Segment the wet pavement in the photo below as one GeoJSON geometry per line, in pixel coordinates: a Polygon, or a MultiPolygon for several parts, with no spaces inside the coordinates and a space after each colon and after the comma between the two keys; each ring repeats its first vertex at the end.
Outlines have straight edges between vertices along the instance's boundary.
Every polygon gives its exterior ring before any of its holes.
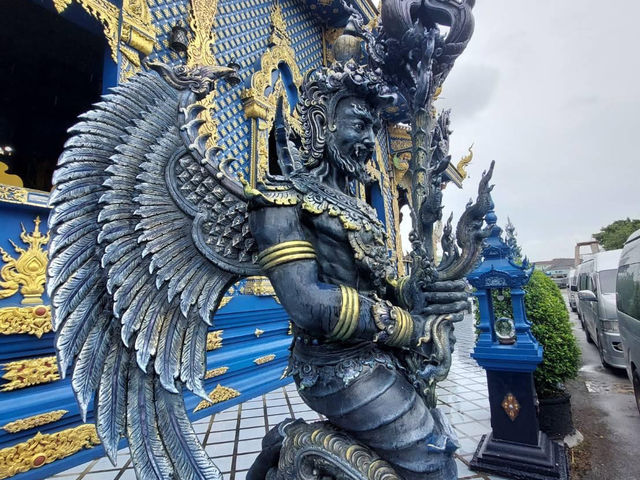
{"type": "MultiPolygon", "coordinates": [[[[573,330],[582,352],[581,365],[578,378],[567,383],[572,397],[572,407],[575,426],[581,432],[585,439],[584,443],[577,448],[574,457],[576,462],[574,478],[585,480],[640,480],[640,417],[636,405],[632,387],[624,370],[603,367],[596,346],[587,342],[585,333],[582,329],[576,313],[570,312],[573,330]]],[[[566,291],[563,292],[566,301],[566,291]]]]}

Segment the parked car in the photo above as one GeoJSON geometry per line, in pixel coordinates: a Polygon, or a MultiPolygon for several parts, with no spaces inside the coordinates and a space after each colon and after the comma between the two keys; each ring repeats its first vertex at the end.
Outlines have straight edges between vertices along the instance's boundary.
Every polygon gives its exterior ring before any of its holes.
{"type": "Polygon", "coordinates": [[[568,276],[568,298],[570,307],[573,312],[577,312],[577,274],[576,269],[570,269],[568,276]]]}
{"type": "Polygon", "coordinates": [[[587,338],[587,340],[596,344],[602,364],[607,367],[626,368],[619,330],[616,305],[616,278],[618,264],[622,249],[596,253],[581,264],[578,270],[578,307],[587,338]]]}
{"type": "Polygon", "coordinates": [[[640,412],[640,229],[629,237],[622,250],[618,270],[616,287],[617,297],[617,311],[627,373],[633,385],[637,405],[640,412]]]}

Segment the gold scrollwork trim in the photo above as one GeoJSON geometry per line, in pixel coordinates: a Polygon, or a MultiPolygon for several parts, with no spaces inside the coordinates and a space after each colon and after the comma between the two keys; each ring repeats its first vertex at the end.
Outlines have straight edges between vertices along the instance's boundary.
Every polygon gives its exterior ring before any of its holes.
{"type": "Polygon", "coordinates": [[[101,443],[100,442],[94,425],[83,424],[79,426],[51,434],[43,434],[39,433],[25,442],[0,450],[0,479],[11,477],[19,473],[26,472],[30,470],[72,455],[85,448],[91,448],[101,443]]]}
{"type": "Polygon", "coordinates": [[[37,358],[20,360],[7,363],[1,366],[4,370],[4,374],[1,378],[8,382],[0,386],[0,391],[6,392],[41,384],[55,381],[60,379],[55,356],[37,358]]]}
{"type": "Polygon", "coordinates": [[[33,232],[28,234],[23,224],[20,236],[22,242],[29,247],[25,250],[9,239],[17,254],[19,254],[18,258],[14,258],[0,247],[0,254],[5,264],[0,271],[0,299],[8,298],[20,291],[24,297],[21,303],[26,304],[42,303],[41,296],[44,292],[44,287],[46,279],[46,268],[48,260],[48,254],[44,246],[49,242],[49,234],[42,235],[39,228],[41,218],[37,217],[34,220],[35,227],[33,232]]]}
{"type": "Polygon", "coordinates": [[[6,185],[0,185],[0,201],[4,201],[9,203],[26,204],[28,201],[28,191],[24,188],[16,186],[6,185]]]}
{"type": "Polygon", "coordinates": [[[10,307],[0,308],[0,334],[6,335],[17,334],[27,334],[34,335],[39,338],[44,334],[52,331],[51,316],[51,311],[50,306],[41,305],[32,307],[10,307]]]}
{"type": "Polygon", "coordinates": [[[232,388],[223,386],[218,384],[211,392],[208,396],[210,401],[203,400],[195,407],[194,412],[196,412],[209,407],[215,404],[223,402],[237,397],[241,395],[241,392],[232,388]]]}
{"type": "Polygon", "coordinates": [[[58,421],[69,411],[65,410],[56,410],[53,411],[33,416],[13,421],[6,424],[1,428],[10,433],[15,433],[33,428],[58,421]]]}
{"type": "Polygon", "coordinates": [[[209,332],[207,335],[206,347],[207,351],[215,350],[222,347],[223,340],[222,336],[223,334],[223,330],[216,330],[218,331],[209,332]]]}
{"type": "Polygon", "coordinates": [[[276,354],[270,354],[254,359],[253,363],[254,362],[257,365],[261,365],[272,361],[276,358],[276,354]]]}

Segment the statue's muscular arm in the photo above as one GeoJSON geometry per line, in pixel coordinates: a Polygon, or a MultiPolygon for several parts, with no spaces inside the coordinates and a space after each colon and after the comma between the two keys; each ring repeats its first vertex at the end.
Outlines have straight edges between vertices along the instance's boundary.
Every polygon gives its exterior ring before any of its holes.
{"type": "MultiPolygon", "coordinates": [[[[266,269],[266,274],[269,278],[280,301],[296,325],[316,335],[327,336],[333,331],[339,319],[342,306],[342,295],[339,286],[319,282],[317,261],[313,258],[304,258],[291,261],[266,269]]],[[[307,240],[300,222],[298,207],[263,207],[251,211],[249,220],[252,233],[261,252],[287,242],[307,240]]],[[[377,331],[371,317],[371,307],[373,303],[370,299],[360,296],[358,327],[351,338],[372,339],[377,331]]]]}

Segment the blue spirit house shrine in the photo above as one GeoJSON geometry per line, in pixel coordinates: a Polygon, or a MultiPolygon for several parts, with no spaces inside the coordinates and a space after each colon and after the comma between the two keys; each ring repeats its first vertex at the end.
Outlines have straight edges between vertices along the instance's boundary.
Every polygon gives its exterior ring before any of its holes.
{"type": "Polygon", "coordinates": [[[476,290],[480,318],[477,343],[472,356],[487,372],[492,432],[483,437],[471,462],[471,468],[520,479],[567,479],[568,475],[564,447],[553,442],[539,429],[533,373],[543,359],[543,348],[532,335],[525,311],[523,287],[527,284],[533,271],[526,259],[520,264],[516,263],[512,249],[501,237],[502,229],[496,225],[497,218],[494,212],[489,212],[485,219],[491,230],[484,247],[482,263],[466,278],[476,290]],[[507,288],[510,293],[513,318],[496,318],[493,303],[494,291],[500,297],[507,288]]]}

